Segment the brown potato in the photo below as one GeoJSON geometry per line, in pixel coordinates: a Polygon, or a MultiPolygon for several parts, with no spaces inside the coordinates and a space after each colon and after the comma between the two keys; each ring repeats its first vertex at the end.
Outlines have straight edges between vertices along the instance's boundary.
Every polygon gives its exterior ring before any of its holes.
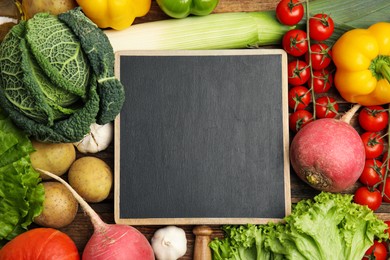
{"type": "Polygon", "coordinates": [[[43,182],[45,193],[45,198],[43,204],[43,210],[41,214],[34,219],[34,223],[46,227],[57,228],[61,228],[66,226],[72,223],[76,216],[78,209],[78,203],[72,194],[62,183],[56,182],[48,181],[50,182],[43,182]]]}
{"type": "Polygon", "coordinates": [[[22,7],[27,19],[29,19],[33,17],[36,13],[41,12],[48,12],[54,15],[56,15],[65,12],[74,8],[77,6],[77,2],[74,0],[23,0],[22,3],[22,7]]]}
{"type": "MultiPolygon", "coordinates": [[[[70,143],[44,143],[33,140],[32,143],[33,147],[37,151],[31,152],[30,157],[33,168],[38,169],[42,169],[50,172],[56,175],[60,176],[67,172],[69,168],[76,159],[76,151],[74,145],[70,143]]],[[[50,178],[43,174],[41,174],[41,178],[45,180],[50,179],[50,178]]]]}
{"type": "Polygon", "coordinates": [[[100,202],[107,198],[110,192],[112,185],[113,179],[113,175],[111,170],[109,166],[102,160],[98,158],[90,156],[86,156],[76,160],[69,169],[68,174],[68,179],[69,183],[78,193],[81,196],[88,202],[97,203],[95,202],[100,202]]]}

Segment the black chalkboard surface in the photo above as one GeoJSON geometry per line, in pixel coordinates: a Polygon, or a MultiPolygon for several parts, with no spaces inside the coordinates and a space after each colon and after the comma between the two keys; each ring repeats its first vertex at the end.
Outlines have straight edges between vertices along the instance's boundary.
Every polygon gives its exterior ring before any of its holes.
{"type": "Polygon", "coordinates": [[[262,223],[280,219],[291,212],[288,147],[288,124],[286,52],[274,49],[249,49],[245,50],[184,51],[146,51],[120,52],[116,54],[116,73],[126,89],[126,100],[123,108],[115,123],[115,219],[117,223],[135,225],[186,224],[233,224],[262,223]]]}

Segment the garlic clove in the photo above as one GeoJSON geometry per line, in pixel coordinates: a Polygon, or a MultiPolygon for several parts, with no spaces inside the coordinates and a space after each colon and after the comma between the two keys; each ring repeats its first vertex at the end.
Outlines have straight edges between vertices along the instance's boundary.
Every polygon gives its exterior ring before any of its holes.
{"type": "Polygon", "coordinates": [[[95,123],[91,124],[90,128],[90,132],[86,135],[85,135],[83,139],[78,142],[74,143],[75,146],[79,152],[84,153],[96,153],[105,150],[109,146],[113,139],[113,131],[114,131],[112,122],[111,122],[104,125],[100,125],[95,123]]]}

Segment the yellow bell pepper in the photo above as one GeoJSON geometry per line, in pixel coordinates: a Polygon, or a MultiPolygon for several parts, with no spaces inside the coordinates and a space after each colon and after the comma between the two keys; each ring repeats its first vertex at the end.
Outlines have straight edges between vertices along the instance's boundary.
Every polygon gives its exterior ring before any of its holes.
{"type": "Polygon", "coordinates": [[[87,0],[77,0],[77,2],[82,9],[86,16],[94,22],[98,27],[103,28],[112,28],[117,30],[121,30],[129,27],[134,21],[136,17],[140,17],[144,16],[149,12],[151,5],[151,0],[93,0],[95,1],[87,0]]]}
{"type": "Polygon", "coordinates": [[[336,69],[334,83],[340,94],[346,101],[353,103],[358,103],[365,106],[380,105],[390,103],[390,23],[380,22],[373,25],[366,29],[354,29],[345,33],[337,40],[332,49],[333,55],[333,59],[336,69]]]}

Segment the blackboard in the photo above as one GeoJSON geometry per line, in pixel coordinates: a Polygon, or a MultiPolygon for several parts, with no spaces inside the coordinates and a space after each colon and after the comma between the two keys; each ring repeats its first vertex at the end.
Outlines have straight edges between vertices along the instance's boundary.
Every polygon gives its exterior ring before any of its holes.
{"type": "Polygon", "coordinates": [[[116,75],[125,86],[126,100],[123,108],[115,123],[115,223],[134,225],[197,224],[232,224],[263,223],[273,220],[279,220],[289,213],[291,208],[288,149],[288,122],[286,52],[276,49],[249,49],[243,50],[185,51],[129,51],[116,53],[116,75]]]}

